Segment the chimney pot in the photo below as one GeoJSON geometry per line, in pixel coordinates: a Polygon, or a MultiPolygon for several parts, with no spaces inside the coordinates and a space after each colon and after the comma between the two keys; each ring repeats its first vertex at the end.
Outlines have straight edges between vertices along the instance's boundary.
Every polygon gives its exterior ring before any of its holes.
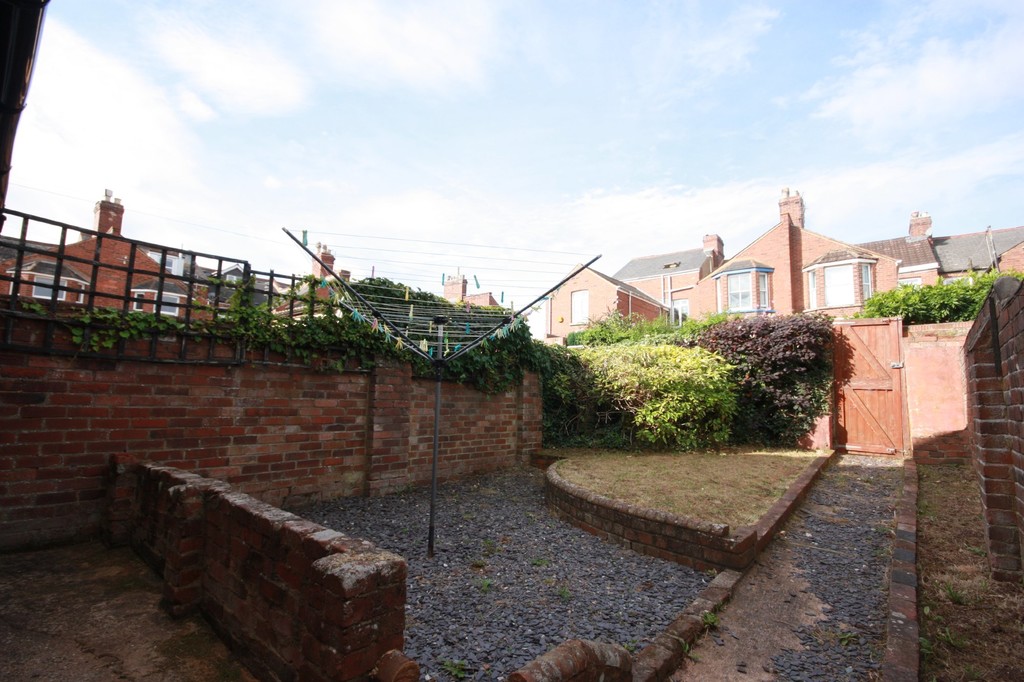
{"type": "Polygon", "coordinates": [[[928,212],[921,211],[916,211],[911,214],[909,229],[909,237],[912,239],[921,239],[930,236],[932,225],[932,220],[928,212]]]}
{"type": "Polygon", "coordinates": [[[120,199],[111,199],[113,192],[108,189],[104,192],[105,198],[97,202],[94,209],[95,222],[94,229],[99,232],[120,235],[121,231],[124,209],[120,199]]]}
{"type": "Polygon", "coordinates": [[[788,219],[793,225],[799,229],[804,229],[805,214],[805,210],[803,201],[798,190],[791,193],[789,188],[783,189],[783,198],[779,201],[780,211],[780,218],[783,223],[788,219]]]}

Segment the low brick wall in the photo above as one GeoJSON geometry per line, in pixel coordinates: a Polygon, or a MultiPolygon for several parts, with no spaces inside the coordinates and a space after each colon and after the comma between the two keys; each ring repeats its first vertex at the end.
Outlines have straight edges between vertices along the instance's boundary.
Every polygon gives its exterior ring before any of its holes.
{"type": "Polygon", "coordinates": [[[905,370],[907,411],[914,459],[922,463],[939,463],[951,461],[966,461],[970,456],[963,346],[971,324],[964,322],[904,326],[902,342],[905,370]]]}
{"type": "Polygon", "coordinates": [[[737,528],[731,534],[729,525],[712,523],[657,510],[652,510],[608,498],[566,481],[558,473],[558,462],[547,469],[545,492],[547,506],[557,517],[601,538],[624,546],[641,553],[676,562],[700,570],[744,569],[770,541],[802,500],[810,486],[830,460],[831,456],[823,456],[815,459],[756,525],[737,528]]]}
{"type": "Polygon", "coordinates": [[[336,681],[366,679],[385,652],[403,648],[407,565],[402,557],[376,548],[371,543],[330,530],[236,491],[225,483],[172,468],[123,460],[115,462],[110,493],[109,538],[114,544],[127,542],[164,577],[164,606],[175,615],[199,609],[252,672],[263,680],[336,681]]]}

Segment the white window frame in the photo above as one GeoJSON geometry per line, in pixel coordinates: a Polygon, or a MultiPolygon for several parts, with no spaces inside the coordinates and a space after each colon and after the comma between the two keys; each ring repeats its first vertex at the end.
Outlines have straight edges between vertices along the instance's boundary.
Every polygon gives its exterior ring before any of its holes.
{"type": "Polygon", "coordinates": [[[898,280],[898,286],[907,286],[918,287],[922,286],[923,281],[921,277],[912,277],[910,278],[903,278],[898,280]]]}
{"type": "Polygon", "coordinates": [[[672,301],[670,310],[671,322],[674,326],[681,326],[684,321],[689,317],[689,299],[678,299],[672,301]]]}
{"type": "MultiPolygon", "coordinates": [[[[176,276],[182,276],[184,271],[184,255],[167,252],[164,261],[164,270],[176,276]]],[[[159,251],[150,251],[146,254],[159,265],[164,255],[159,251]]]]}
{"type": "Polygon", "coordinates": [[[809,309],[818,309],[816,283],[816,271],[812,270],[808,272],[808,301],[809,309]]]}
{"type": "Polygon", "coordinates": [[[156,311],[156,296],[160,295],[160,314],[175,317],[179,314],[182,296],[175,294],[165,292],[161,294],[154,290],[135,290],[133,293],[133,311],[144,311],[146,304],[151,304],[156,311]],[[145,293],[153,294],[153,298],[146,298],[145,293]]]}
{"type": "Polygon", "coordinates": [[[570,325],[586,325],[589,321],[589,290],[579,290],[571,292],[571,302],[570,325]]]}
{"type": "Polygon", "coordinates": [[[862,291],[862,301],[867,301],[873,294],[873,289],[872,268],[870,263],[861,263],[862,291]]]}
{"type": "Polygon", "coordinates": [[[735,273],[726,275],[727,303],[727,310],[734,311],[753,310],[751,273],[749,272],[735,273]],[[745,282],[745,289],[740,285],[745,282]],[[734,281],[737,285],[734,291],[734,281]],[[734,305],[734,298],[738,304],[734,305]],[[743,305],[745,297],[746,305],[743,305]]]}
{"type": "Polygon", "coordinates": [[[823,273],[825,288],[825,307],[842,307],[851,306],[856,304],[852,264],[848,264],[827,266],[823,268],[823,273]],[[838,279],[842,275],[842,280],[838,279]]]}
{"type": "MultiPolygon", "coordinates": [[[[54,278],[49,276],[39,275],[34,275],[32,282],[32,289],[31,296],[35,298],[50,300],[52,297],[54,289],[54,278]]],[[[66,290],[57,288],[57,301],[66,301],[66,290]]],[[[61,279],[62,285],[67,286],[67,280],[61,279]]]]}
{"type": "Polygon", "coordinates": [[[758,303],[758,308],[766,310],[771,309],[770,300],[769,272],[757,272],[758,288],[758,294],[759,298],[758,303]]]}

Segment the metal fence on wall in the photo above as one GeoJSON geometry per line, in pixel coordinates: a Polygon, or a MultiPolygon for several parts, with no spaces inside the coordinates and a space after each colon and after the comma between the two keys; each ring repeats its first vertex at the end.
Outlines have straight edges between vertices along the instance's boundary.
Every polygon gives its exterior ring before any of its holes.
{"type": "Polygon", "coordinates": [[[247,349],[220,324],[241,308],[263,306],[280,315],[294,317],[312,312],[298,294],[306,285],[305,277],[254,270],[247,261],[130,239],[114,233],[90,230],[4,208],[6,219],[0,239],[0,314],[3,320],[0,348],[95,357],[226,363],[243,361],[247,349]],[[180,340],[180,349],[170,358],[161,340],[173,336],[180,340]],[[129,332],[122,334],[109,322],[116,319],[122,328],[126,319],[132,322],[129,332]],[[29,326],[42,333],[18,333],[29,326]],[[104,330],[103,343],[96,342],[104,330]]]}

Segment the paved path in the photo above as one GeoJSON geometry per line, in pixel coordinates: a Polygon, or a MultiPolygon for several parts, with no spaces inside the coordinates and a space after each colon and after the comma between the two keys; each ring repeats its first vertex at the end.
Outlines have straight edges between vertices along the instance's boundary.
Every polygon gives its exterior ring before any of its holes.
{"type": "Polygon", "coordinates": [[[876,680],[883,651],[887,616],[888,573],[895,528],[894,511],[901,491],[902,461],[846,455],[826,469],[786,528],[747,572],[720,618],[721,626],[694,646],[691,659],[672,676],[674,681],[688,680],[876,680]]]}
{"type": "Polygon", "coordinates": [[[97,542],[22,553],[0,554],[0,678],[6,682],[29,680],[52,682],[93,682],[145,680],[149,682],[204,682],[208,680],[254,681],[200,617],[173,619],[158,607],[162,584],[152,571],[127,548],[109,550],[97,542]]]}

